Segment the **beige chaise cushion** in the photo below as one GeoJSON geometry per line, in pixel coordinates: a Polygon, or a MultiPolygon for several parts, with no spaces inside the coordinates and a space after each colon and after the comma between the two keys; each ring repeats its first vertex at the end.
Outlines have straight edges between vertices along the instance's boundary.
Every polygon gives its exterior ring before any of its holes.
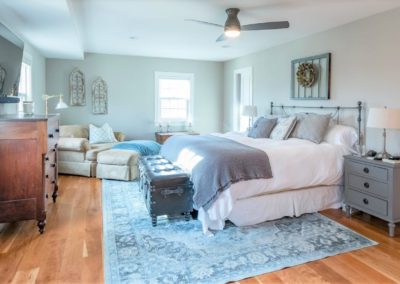
{"type": "Polygon", "coordinates": [[[87,126],[85,125],[62,125],[64,126],[60,126],[60,137],[79,138],[84,138],[88,139],[89,137],[89,131],[87,126]]]}
{"type": "Polygon", "coordinates": [[[97,163],[99,164],[114,165],[118,165],[131,166],[136,165],[140,154],[139,153],[134,151],[128,150],[111,149],[111,150],[104,151],[98,154],[97,159],[97,163]]]}
{"type": "Polygon", "coordinates": [[[84,152],[88,150],[89,148],[89,143],[87,139],[85,138],[68,138],[60,137],[58,143],[58,148],[59,150],[68,151],[73,151],[84,152]]]}

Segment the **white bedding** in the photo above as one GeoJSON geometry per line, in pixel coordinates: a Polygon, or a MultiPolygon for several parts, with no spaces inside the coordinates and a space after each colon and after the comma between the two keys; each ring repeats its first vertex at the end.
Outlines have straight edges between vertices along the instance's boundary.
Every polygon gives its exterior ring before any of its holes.
{"type": "MultiPolygon", "coordinates": [[[[207,212],[201,209],[199,211],[199,220],[202,220],[204,233],[211,229],[223,229],[224,223],[235,205],[236,201],[256,196],[284,191],[321,186],[341,185],[343,176],[343,156],[351,153],[347,147],[339,145],[335,145],[324,142],[318,144],[305,140],[293,138],[286,140],[258,139],[251,138],[246,136],[241,133],[230,132],[225,134],[212,134],[214,135],[230,139],[249,146],[265,151],[269,158],[273,175],[272,179],[262,179],[243,181],[234,184],[228,189],[223,192],[207,212]]],[[[191,157],[180,156],[178,161],[185,169],[190,170],[193,166],[193,162],[202,157],[193,157],[193,153],[190,153],[191,157]]]]}

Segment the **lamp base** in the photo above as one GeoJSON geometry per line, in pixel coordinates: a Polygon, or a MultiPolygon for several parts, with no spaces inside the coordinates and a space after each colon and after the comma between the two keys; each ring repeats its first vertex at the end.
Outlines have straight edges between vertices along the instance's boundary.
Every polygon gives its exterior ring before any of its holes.
{"type": "Polygon", "coordinates": [[[383,159],[391,159],[393,156],[390,154],[386,152],[380,152],[382,153],[378,153],[375,157],[375,158],[380,160],[383,159]]]}

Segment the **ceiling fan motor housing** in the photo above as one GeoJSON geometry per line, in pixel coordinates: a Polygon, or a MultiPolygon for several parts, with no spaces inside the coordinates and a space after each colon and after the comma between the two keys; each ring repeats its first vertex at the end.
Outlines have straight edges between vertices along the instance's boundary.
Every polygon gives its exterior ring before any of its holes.
{"type": "Polygon", "coordinates": [[[238,19],[238,14],[240,10],[241,9],[235,8],[229,8],[225,10],[227,11],[226,12],[228,16],[228,17],[225,23],[224,29],[225,33],[227,31],[239,31],[239,33],[241,29],[239,20],[238,19]]]}

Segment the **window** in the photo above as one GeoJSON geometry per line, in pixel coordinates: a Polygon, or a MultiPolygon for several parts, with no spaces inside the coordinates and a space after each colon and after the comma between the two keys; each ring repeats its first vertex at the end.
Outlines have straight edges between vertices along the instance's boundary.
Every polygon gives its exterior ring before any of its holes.
{"type": "Polygon", "coordinates": [[[244,131],[248,128],[249,124],[249,117],[242,115],[242,111],[244,106],[253,104],[252,93],[252,67],[245,67],[247,68],[239,69],[234,71],[234,103],[233,122],[233,126],[234,130],[239,131],[244,131]]]}
{"type": "Polygon", "coordinates": [[[160,123],[164,122],[171,123],[192,123],[193,101],[193,90],[194,74],[184,73],[156,72],[155,75],[155,92],[156,100],[155,122],[160,123]]]}
{"type": "Polygon", "coordinates": [[[25,101],[32,101],[32,73],[31,60],[28,59],[24,57],[21,67],[20,79],[18,91],[18,95],[21,100],[19,107],[19,110],[22,111],[22,102],[25,101]]]}

